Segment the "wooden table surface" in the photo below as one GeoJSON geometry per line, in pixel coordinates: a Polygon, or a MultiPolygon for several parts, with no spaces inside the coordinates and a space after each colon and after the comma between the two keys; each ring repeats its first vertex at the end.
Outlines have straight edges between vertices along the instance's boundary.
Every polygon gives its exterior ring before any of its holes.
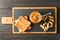
{"type": "Polygon", "coordinates": [[[43,6],[44,7],[49,6],[47,7],[52,6],[56,6],[58,8],[57,19],[57,24],[58,30],[57,34],[51,35],[47,34],[41,35],[32,35],[26,34],[28,35],[23,35],[19,34],[21,35],[17,34],[13,34],[12,31],[12,25],[4,25],[0,23],[0,40],[60,40],[60,24],[59,26],[60,22],[60,17],[59,19],[60,15],[60,0],[0,0],[0,20],[2,16],[8,16],[8,17],[12,16],[12,8],[15,7],[21,7],[25,6],[29,7],[33,6],[36,7],[34,6],[39,7],[43,6]]]}

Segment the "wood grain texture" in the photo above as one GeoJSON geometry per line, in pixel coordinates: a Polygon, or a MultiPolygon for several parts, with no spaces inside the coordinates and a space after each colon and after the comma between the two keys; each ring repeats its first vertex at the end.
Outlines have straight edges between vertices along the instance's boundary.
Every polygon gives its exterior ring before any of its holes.
{"type": "Polygon", "coordinates": [[[19,7],[26,6],[54,6],[58,7],[58,10],[57,13],[58,11],[57,18],[58,16],[57,21],[58,33],[53,35],[47,35],[49,34],[43,35],[25,35],[13,34],[12,32],[12,28],[11,30],[12,26],[13,25],[4,25],[0,23],[0,40],[60,40],[60,0],[0,0],[0,18],[3,16],[8,16],[8,17],[12,16],[11,12],[12,14],[12,9],[13,7],[17,7],[21,6],[19,7]]]}

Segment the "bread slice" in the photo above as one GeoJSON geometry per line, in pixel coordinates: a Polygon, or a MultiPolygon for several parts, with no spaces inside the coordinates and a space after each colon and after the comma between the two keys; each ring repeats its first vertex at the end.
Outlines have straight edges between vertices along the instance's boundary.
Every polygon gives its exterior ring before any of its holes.
{"type": "Polygon", "coordinates": [[[22,16],[21,17],[20,16],[15,24],[15,26],[23,32],[27,30],[31,23],[22,16]]]}

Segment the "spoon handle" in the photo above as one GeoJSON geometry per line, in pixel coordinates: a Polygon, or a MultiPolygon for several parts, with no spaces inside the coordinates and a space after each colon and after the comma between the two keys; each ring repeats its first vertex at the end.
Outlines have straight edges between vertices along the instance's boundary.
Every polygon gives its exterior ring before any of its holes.
{"type": "Polygon", "coordinates": [[[51,15],[51,12],[48,13],[41,16],[42,17],[49,15],[51,15]]]}

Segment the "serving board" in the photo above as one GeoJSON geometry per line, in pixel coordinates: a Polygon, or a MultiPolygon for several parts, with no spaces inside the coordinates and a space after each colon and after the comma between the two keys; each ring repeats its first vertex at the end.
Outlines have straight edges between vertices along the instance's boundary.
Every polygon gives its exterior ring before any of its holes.
{"type": "Polygon", "coordinates": [[[12,17],[13,21],[12,26],[12,33],[17,34],[56,34],[57,32],[57,7],[13,7],[12,10],[12,17]],[[32,14],[30,13],[34,11],[38,11],[41,12],[42,15],[46,13],[51,12],[53,17],[54,17],[54,21],[53,28],[49,29],[49,31],[48,32],[44,32],[42,28],[39,26],[42,22],[41,22],[37,24],[35,24],[31,23],[31,28],[32,26],[31,30],[24,32],[20,33],[22,32],[19,32],[15,25],[15,20],[18,19],[19,16],[28,16],[29,19],[29,15],[32,14]]]}

